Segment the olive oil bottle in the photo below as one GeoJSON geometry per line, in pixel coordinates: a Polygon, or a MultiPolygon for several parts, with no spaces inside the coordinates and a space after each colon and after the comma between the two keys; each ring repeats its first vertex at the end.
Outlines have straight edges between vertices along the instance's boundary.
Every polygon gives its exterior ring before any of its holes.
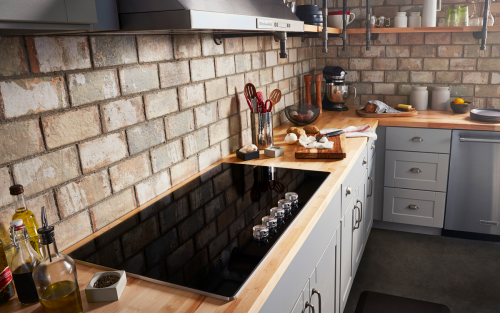
{"type": "Polygon", "coordinates": [[[33,277],[40,301],[43,313],[79,313],[83,312],[82,302],[79,288],[75,263],[71,257],[59,253],[55,240],[54,227],[48,225],[46,216],[45,207],[42,207],[42,228],[38,229],[38,233],[40,237],[40,248],[43,259],[38,264],[33,272],[33,277]]]}
{"type": "Polygon", "coordinates": [[[0,239],[0,305],[6,303],[10,298],[14,296],[15,292],[14,291],[14,286],[12,281],[12,277],[6,256],[2,241],[0,239]]]}
{"type": "Polygon", "coordinates": [[[22,219],[30,237],[29,241],[34,250],[40,255],[39,244],[39,237],[37,231],[39,227],[36,219],[33,213],[26,207],[24,198],[23,194],[24,190],[22,185],[14,185],[9,188],[11,194],[15,199],[16,209],[14,214],[12,220],[22,219]]]}

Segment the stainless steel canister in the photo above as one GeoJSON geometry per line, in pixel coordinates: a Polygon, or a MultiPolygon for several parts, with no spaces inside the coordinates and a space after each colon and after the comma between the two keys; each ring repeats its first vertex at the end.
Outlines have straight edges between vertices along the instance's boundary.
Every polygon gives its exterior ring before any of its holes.
{"type": "Polygon", "coordinates": [[[273,134],[272,113],[270,112],[268,113],[252,113],[251,116],[252,143],[256,145],[260,151],[261,150],[267,148],[273,145],[273,134]]]}

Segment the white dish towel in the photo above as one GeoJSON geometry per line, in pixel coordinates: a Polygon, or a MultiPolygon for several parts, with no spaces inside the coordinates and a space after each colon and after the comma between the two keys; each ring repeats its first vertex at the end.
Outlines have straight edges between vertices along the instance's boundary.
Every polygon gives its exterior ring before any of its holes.
{"type": "MultiPolygon", "coordinates": [[[[366,137],[371,138],[375,140],[377,140],[377,135],[375,131],[371,128],[369,124],[366,124],[366,125],[358,127],[354,126],[351,126],[344,129],[343,130],[347,138],[352,137],[366,137]]],[[[330,133],[331,132],[339,130],[337,129],[324,129],[319,132],[322,134],[330,133]]]]}

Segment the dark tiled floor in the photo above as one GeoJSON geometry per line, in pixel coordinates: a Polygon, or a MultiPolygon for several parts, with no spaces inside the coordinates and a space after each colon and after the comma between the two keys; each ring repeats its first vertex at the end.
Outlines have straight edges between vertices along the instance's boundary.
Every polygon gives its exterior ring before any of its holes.
{"type": "Polygon", "coordinates": [[[500,313],[500,243],[467,240],[445,237],[373,229],[371,233],[346,306],[344,313],[353,313],[361,292],[367,290],[443,304],[448,306],[452,313],[500,313]]]}

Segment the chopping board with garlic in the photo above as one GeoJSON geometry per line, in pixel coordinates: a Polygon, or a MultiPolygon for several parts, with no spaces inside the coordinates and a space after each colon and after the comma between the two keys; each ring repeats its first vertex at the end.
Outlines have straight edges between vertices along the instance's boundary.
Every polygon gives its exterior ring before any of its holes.
{"type": "MultiPolygon", "coordinates": [[[[344,133],[339,135],[330,137],[323,137],[324,139],[314,145],[309,145],[314,147],[308,149],[308,145],[303,146],[302,144],[298,143],[295,151],[295,158],[300,159],[341,159],[346,158],[346,138],[344,133]],[[328,142],[324,141],[328,140],[328,142]]],[[[310,140],[313,141],[312,137],[310,140]]]]}

